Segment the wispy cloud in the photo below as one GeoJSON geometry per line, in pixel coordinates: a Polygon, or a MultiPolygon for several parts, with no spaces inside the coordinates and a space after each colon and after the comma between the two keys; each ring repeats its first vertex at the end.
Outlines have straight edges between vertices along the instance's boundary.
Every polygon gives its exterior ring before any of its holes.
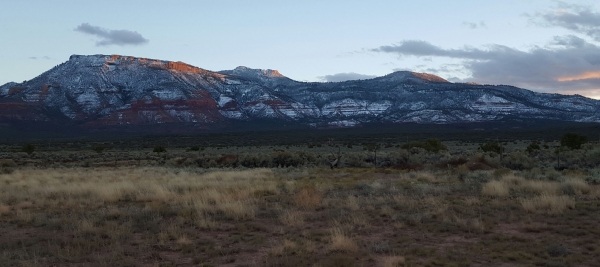
{"type": "Polygon", "coordinates": [[[535,24],[547,27],[560,27],[577,33],[584,34],[600,42],[600,13],[593,11],[591,7],[587,6],[568,4],[563,2],[559,2],[558,6],[551,10],[537,12],[534,14],[525,14],[530,17],[530,20],[535,24]]]}
{"type": "Polygon", "coordinates": [[[317,77],[320,80],[326,82],[336,82],[352,80],[367,79],[371,79],[376,77],[378,76],[370,75],[360,74],[352,72],[347,72],[349,73],[340,73],[329,75],[328,75],[317,77]]]}
{"type": "Polygon", "coordinates": [[[441,67],[432,71],[444,72],[454,69],[463,69],[472,75],[468,80],[489,84],[509,84],[532,89],[541,89],[545,91],[563,92],[565,93],[600,88],[600,47],[581,38],[572,35],[561,37],[555,37],[546,47],[535,47],[527,52],[502,45],[494,44],[479,48],[467,46],[454,49],[443,48],[422,40],[408,40],[392,45],[381,46],[370,51],[393,54],[400,56],[431,57],[440,57],[451,58],[459,60],[459,65],[453,65],[448,68],[441,67]]]}
{"type": "Polygon", "coordinates": [[[149,40],[145,38],[139,33],[135,31],[125,30],[110,30],[88,24],[89,23],[83,23],[73,30],[80,32],[88,34],[93,35],[100,38],[100,40],[96,42],[96,46],[102,46],[117,45],[121,46],[128,45],[141,45],[145,44],[149,42],[149,40]]]}
{"type": "Polygon", "coordinates": [[[471,22],[464,21],[463,23],[462,21],[462,26],[465,27],[472,29],[483,28],[487,28],[487,26],[484,21],[480,21],[479,23],[471,22]]]}
{"type": "Polygon", "coordinates": [[[29,58],[29,59],[34,60],[51,60],[51,58],[47,56],[38,57],[36,56],[32,56],[30,57],[29,58]]]}

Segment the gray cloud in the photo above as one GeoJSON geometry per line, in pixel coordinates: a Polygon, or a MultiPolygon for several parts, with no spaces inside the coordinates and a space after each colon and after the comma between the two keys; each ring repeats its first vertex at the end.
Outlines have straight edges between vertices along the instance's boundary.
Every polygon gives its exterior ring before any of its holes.
{"type": "Polygon", "coordinates": [[[352,72],[347,72],[349,73],[339,73],[331,75],[327,75],[318,77],[319,80],[326,82],[336,82],[352,80],[367,79],[371,79],[376,77],[378,76],[370,75],[360,74],[352,72]]]}
{"type": "Polygon", "coordinates": [[[96,46],[100,46],[117,45],[121,46],[128,45],[141,45],[145,44],[149,42],[149,40],[144,38],[141,34],[135,31],[123,30],[110,30],[88,24],[89,23],[83,23],[73,30],[80,32],[96,36],[100,38],[100,40],[96,42],[96,46]]]}
{"type": "Polygon", "coordinates": [[[381,46],[370,51],[377,52],[395,53],[401,56],[410,56],[427,57],[432,56],[465,59],[479,59],[492,57],[509,52],[516,52],[518,51],[501,45],[489,45],[489,49],[485,50],[480,49],[468,46],[458,49],[444,49],[425,41],[417,40],[407,40],[394,45],[388,46],[381,46]]]}
{"type": "Polygon", "coordinates": [[[445,49],[427,42],[411,40],[401,42],[395,45],[383,46],[371,50],[375,52],[389,53],[401,56],[432,57],[441,57],[452,58],[460,60],[460,66],[449,65],[447,69],[443,66],[432,71],[444,72],[462,68],[472,76],[464,81],[474,81],[485,84],[509,84],[525,88],[559,92],[565,92],[569,91],[578,92],[589,89],[600,88],[600,47],[575,36],[567,36],[565,37],[557,37],[546,47],[535,47],[528,51],[523,51],[500,45],[489,45],[483,48],[476,48],[467,46],[457,49],[445,49]]]}
{"type": "Polygon", "coordinates": [[[561,27],[572,31],[578,33],[584,34],[592,38],[596,41],[600,41],[600,13],[592,11],[591,7],[585,6],[568,4],[564,3],[559,3],[558,8],[551,11],[538,12],[532,15],[527,14],[535,24],[548,27],[561,27]]]}

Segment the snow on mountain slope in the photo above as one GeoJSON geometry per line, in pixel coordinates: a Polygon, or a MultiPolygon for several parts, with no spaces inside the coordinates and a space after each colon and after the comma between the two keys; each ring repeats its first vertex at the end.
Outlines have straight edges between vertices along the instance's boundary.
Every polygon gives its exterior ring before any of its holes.
{"type": "Polygon", "coordinates": [[[435,75],[402,71],[372,79],[330,83],[308,83],[291,80],[275,70],[238,67],[232,70],[213,72],[183,63],[115,55],[96,55],[86,56],[72,55],[69,60],[31,80],[21,84],[11,83],[0,86],[0,121],[60,121],[69,120],[79,124],[94,125],[151,124],[184,122],[191,123],[216,123],[227,120],[246,120],[260,118],[317,122],[349,126],[371,121],[438,123],[475,122],[495,120],[509,116],[515,118],[539,118],[572,121],[600,122],[599,101],[576,95],[572,96],[538,93],[514,87],[451,83],[435,75]]]}

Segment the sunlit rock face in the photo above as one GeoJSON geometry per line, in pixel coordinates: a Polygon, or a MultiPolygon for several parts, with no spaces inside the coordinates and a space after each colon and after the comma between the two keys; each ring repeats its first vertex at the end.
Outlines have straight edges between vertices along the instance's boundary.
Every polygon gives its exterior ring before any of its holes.
{"type": "Polygon", "coordinates": [[[217,123],[225,121],[265,119],[296,121],[312,125],[328,125],[334,127],[353,127],[366,122],[398,122],[441,123],[476,122],[496,120],[508,117],[528,119],[550,119],[570,121],[600,121],[598,113],[599,101],[575,95],[542,94],[514,87],[451,83],[435,75],[422,73],[398,72],[372,79],[329,83],[310,83],[294,81],[275,70],[243,67],[217,72],[210,71],[184,63],[116,55],[72,55],[70,59],[33,79],[22,83],[10,83],[0,86],[0,121],[36,121],[57,122],[70,121],[77,124],[93,126],[102,125],[147,125],[167,123],[217,123]]]}

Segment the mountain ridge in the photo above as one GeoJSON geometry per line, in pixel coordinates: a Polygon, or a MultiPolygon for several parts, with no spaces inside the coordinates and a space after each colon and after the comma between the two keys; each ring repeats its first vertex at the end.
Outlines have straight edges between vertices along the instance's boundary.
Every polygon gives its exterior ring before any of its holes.
{"type": "Polygon", "coordinates": [[[167,123],[200,123],[217,124],[224,121],[267,119],[302,122],[315,127],[350,127],[369,122],[386,122],[451,123],[492,121],[511,117],[523,119],[547,119],[586,122],[600,122],[600,101],[574,95],[545,94],[506,85],[485,85],[450,82],[433,74],[399,71],[371,79],[336,82],[302,82],[293,80],[273,69],[254,69],[242,66],[232,70],[210,71],[186,63],[118,55],[72,55],[69,60],[24,83],[10,83],[0,86],[0,122],[28,121],[53,122],[70,122],[85,126],[118,125],[143,125],[167,123]]]}

